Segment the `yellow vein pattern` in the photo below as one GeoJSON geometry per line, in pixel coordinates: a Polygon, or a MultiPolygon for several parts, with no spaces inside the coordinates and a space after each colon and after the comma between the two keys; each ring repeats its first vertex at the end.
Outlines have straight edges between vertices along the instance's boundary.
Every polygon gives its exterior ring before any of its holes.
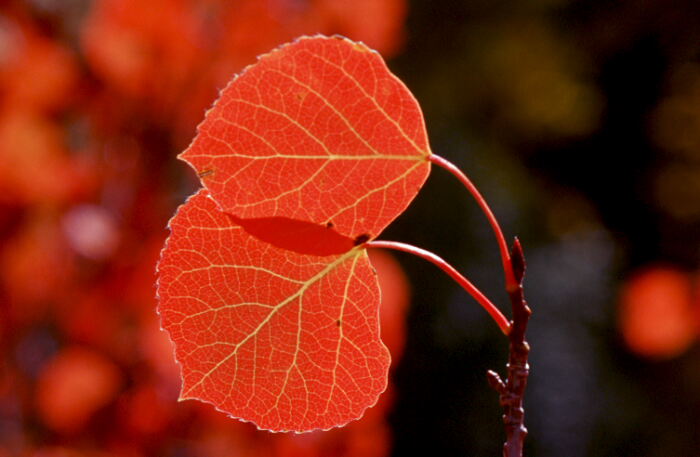
{"type": "Polygon", "coordinates": [[[281,47],[262,57],[229,84],[199,127],[197,136],[191,145],[180,157],[193,167],[221,209],[242,218],[284,217],[321,225],[331,222],[339,234],[352,238],[362,235],[376,236],[405,209],[421,187],[430,170],[430,150],[420,107],[409,91],[388,69],[379,55],[360,44],[344,39],[317,36],[303,39],[281,47]]]}
{"type": "MultiPolygon", "coordinates": [[[[325,64],[338,69],[361,91],[364,97],[371,101],[378,111],[380,111],[385,118],[391,122],[406,140],[413,146],[415,150],[426,156],[431,155],[426,145],[421,145],[416,142],[414,138],[407,134],[400,122],[396,119],[380,104],[378,102],[375,96],[369,94],[366,89],[353,75],[349,73],[340,65],[333,61],[318,55],[314,55],[314,57],[322,60],[325,64]]],[[[402,84],[399,80],[398,83],[402,84]]]]}
{"type": "Polygon", "coordinates": [[[159,309],[163,328],[167,330],[176,347],[176,357],[182,369],[183,383],[181,399],[200,399],[235,417],[255,423],[260,428],[279,431],[303,431],[340,426],[361,416],[366,408],[373,405],[386,386],[390,356],[379,337],[379,292],[376,278],[363,249],[356,248],[339,255],[320,257],[300,254],[275,248],[252,237],[218,210],[215,203],[203,189],[187,201],[170,222],[171,233],[159,263],[159,309]]]}

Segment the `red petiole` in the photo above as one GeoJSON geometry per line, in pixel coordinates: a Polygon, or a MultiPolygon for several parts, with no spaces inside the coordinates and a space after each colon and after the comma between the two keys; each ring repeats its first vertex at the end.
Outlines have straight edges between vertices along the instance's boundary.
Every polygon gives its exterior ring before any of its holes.
{"type": "Polygon", "coordinates": [[[509,251],[502,231],[493,213],[480,193],[463,172],[450,162],[436,155],[431,155],[429,160],[447,170],[459,179],[472,195],[488,219],[497,239],[503,265],[507,290],[512,306],[513,320],[509,321],[474,285],[440,257],[428,251],[403,243],[387,241],[374,241],[367,243],[367,247],[386,248],[409,252],[431,262],[443,270],[464,288],[493,318],[510,341],[510,351],[506,378],[502,379],[496,372],[490,370],[487,374],[490,385],[498,392],[500,402],[504,410],[503,419],[506,430],[506,439],[503,450],[503,457],[522,457],[523,445],[527,432],[524,422],[523,398],[529,372],[528,358],[529,346],[525,340],[525,332],[531,312],[523,296],[522,282],[525,270],[525,261],[519,241],[515,239],[513,250],[509,251]]]}
{"type": "Polygon", "coordinates": [[[367,247],[393,249],[413,254],[436,265],[451,277],[481,305],[491,316],[496,322],[504,334],[508,335],[510,331],[510,324],[508,320],[488,298],[475,286],[466,278],[442,258],[431,252],[408,244],[391,241],[371,241],[366,244],[367,247]]]}
{"type": "MultiPolygon", "coordinates": [[[[417,247],[403,243],[390,241],[372,241],[366,244],[369,247],[393,249],[410,253],[429,261],[439,267],[451,277],[481,305],[491,316],[496,322],[504,334],[508,335],[511,329],[511,325],[509,321],[487,297],[475,286],[448,263],[440,257],[433,253],[417,247]]],[[[486,201],[468,177],[452,163],[437,155],[431,153],[429,161],[445,169],[457,177],[475,199],[487,218],[496,236],[502,261],[506,284],[506,288],[509,293],[517,289],[519,284],[515,277],[511,258],[505,238],[498,222],[486,201]]]]}
{"type": "Polygon", "coordinates": [[[510,292],[516,289],[518,286],[513,269],[508,246],[499,224],[496,218],[485,200],[476,187],[464,173],[452,163],[437,155],[431,153],[429,160],[433,163],[445,169],[455,176],[467,189],[475,199],[482,211],[486,216],[496,237],[502,261],[506,284],[506,290],[510,292]]]}

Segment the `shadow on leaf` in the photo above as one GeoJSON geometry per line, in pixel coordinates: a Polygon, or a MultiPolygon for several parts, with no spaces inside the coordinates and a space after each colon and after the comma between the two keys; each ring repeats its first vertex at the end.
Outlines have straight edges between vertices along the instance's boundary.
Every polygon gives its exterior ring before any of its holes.
{"type": "Polygon", "coordinates": [[[319,225],[304,221],[283,217],[273,217],[244,219],[228,214],[229,218],[251,235],[258,239],[274,246],[301,254],[321,256],[337,255],[347,252],[356,245],[355,240],[340,234],[333,229],[333,224],[319,225]]]}

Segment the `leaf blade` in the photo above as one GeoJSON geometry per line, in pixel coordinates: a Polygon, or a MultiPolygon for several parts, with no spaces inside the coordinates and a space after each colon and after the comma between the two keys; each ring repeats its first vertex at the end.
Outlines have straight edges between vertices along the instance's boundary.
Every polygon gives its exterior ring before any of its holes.
{"type": "Polygon", "coordinates": [[[197,137],[180,157],[195,169],[221,209],[241,218],[286,217],[322,225],[331,222],[340,234],[352,238],[365,234],[376,237],[413,199],[428,175],[430,150],[420,107],[403,83],[390,72],[380,56],[363,45],[346,39],[317,36],[302,38],[262,56],[229,84],[199,127],[197,137]]]}
{"type": "Polygon", "coordinates": [[[365,250],[357,248],[340,255],[318,257],[282,250],[253,238],[218,210],[205,191],[200,191],[181,207],[171,222],[171,235],[159,263],[159,309],[163,328],[167,330],[176,347],[176,357],[182,368],[183,384],[181,399],[196,398],[212,404],[228,414],[255,423],[259,428],[277,431],[305,431],[340,426],[361,416],[366,408],[373,405],[386,386],[390,355],[380,339],[378,322],[379,288],[365,250]]]}

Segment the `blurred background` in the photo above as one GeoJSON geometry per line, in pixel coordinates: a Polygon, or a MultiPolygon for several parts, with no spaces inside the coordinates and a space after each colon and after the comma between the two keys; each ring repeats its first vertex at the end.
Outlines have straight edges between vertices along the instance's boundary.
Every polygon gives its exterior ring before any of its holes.
{"type": "MultiPolygon", "coordinates": [[[[532,373],[526,399],[529,456],[700,456],[700,68],[700,9],[696,1],[442,0],[1,0],[0,9],[0,456],[369,456],[410,455],[499,456],[503,435],[497,396],[485,383],[488,368],[504,372],[508,344],[483,310],[436,268],[409,255],[373,253],[384,291],[383,332],[394,357],[390,390],[365,418],[339,430],[295,436],[263,433],[192,401],[176,403],[180,375],[155,313],[154,270],[172,212],[198,185],[193,172],[174,157],[192,140],[198,122],[227,81],[258,55],[301,34],[338,33],[367,43],[387,57],[390,68],[409,86],[423,107],[433,150],[460,166],[482,190],[508,235],[521,237],[528,263],[525,293],[534,311],[529,331],[532,373]]],[[[417,200],[380,238],[412,243],[444,256],[507,311],[496,242],[483,216],[455,178],[436,168],[417,200]]]]}

